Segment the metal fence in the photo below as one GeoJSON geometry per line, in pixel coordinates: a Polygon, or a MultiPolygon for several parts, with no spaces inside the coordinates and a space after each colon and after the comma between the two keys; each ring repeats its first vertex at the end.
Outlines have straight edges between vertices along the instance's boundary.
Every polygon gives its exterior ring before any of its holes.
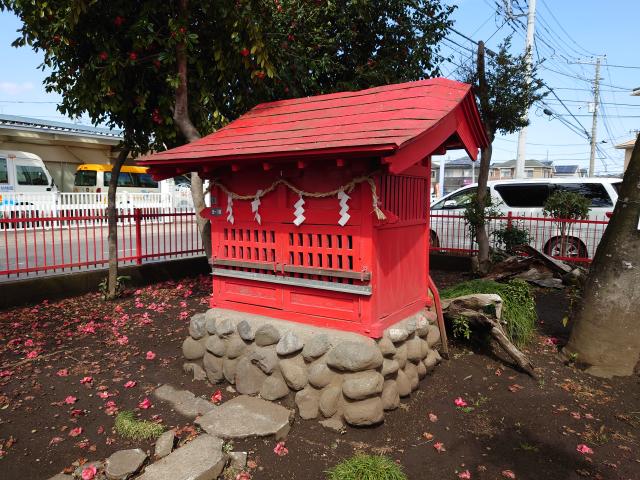
{"type": "MultiPolygon", "coordinates": [[[[53,210],[30,210],[14,211],[13,215],[0,217],[0,281],[4,281],[47,274],[57,274],[104,267],[108,262],[107,219],[105,208],[69,208],[53,210]]],[[[127,265],[199,255],[203,253],[202,242],[197,230],[194,210],[156,207],[118,209],[118,258],[120,264],[127,265]]]]}
{"type": "MultiPolygon", "coordinates": [[[[533,216],[524,212],[510,212],[505,216],[488,218],[487,225],[491,247],[500,247],[497,233],[507,228],[514,227],[526,231],[529,236],[529,245],[556,258],[567,261],[587,263],[591,261],[608,223],[608,216],[597,217],[593,216],[584,220],[570,220],[539,216],[533,216]]],[[[431,212],[430,220],[431,236],[430,248],[432,252],[438,252],[468,255],[477,252],[477,244],[463,215],[459,215],[431,212]]]]}

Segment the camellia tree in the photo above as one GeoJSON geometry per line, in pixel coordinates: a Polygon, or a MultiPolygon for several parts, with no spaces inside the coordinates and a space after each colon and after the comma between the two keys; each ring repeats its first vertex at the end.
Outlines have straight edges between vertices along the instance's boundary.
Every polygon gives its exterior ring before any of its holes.
{"type": "MultiPolygon", "coordinates": [[[[439,0],[289,0],[144,1],[114,0],[103,2],[88,0],[58,0],[54,2],[34,2],[30,0],[0,0],[0,6],[16,13],[24,23],[15,46],[28,46],[44,54],[43,67],[50,73],[45,81],[46,89],[62,94],[61,113],[74,117],[85,114],[95,123],[124,129],[122,155],[114,165],[112,194],[114,199],[118,165],[126,158],[125,152],[134,154],[176,146],[209,133],[263,101],[368,87],[438,75],[441,58],[438,43],[445,35],[453,7],[443,6],[439,0]]],[[[192,191],[197,212],[204,204],[202,181],[192,173],[192,191]]],[[[198,225],[208,256],[210,248],[208,224],[198,216],[198,225]]],[[[115,277],[110,274],[109,290],[115,292],[115,277]]],[[[110,218],[115,219],[114,203],[110,202],[110,218]]],[[[117,241],[113,225],[110,240],[117,241]]],[[[110,257],[115,259],[115,251],[110,248],[110,257]]]]}

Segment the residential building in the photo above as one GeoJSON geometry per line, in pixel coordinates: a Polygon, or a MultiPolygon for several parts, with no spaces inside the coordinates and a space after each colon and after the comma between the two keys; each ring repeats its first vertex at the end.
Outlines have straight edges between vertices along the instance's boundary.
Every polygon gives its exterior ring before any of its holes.
{"type": "Polygon", "coordinates": [[[23,151],[35,154],[42,158],[60,191],[72,191],[75,171],[78,165],[83,163],[102,164],[109,164],[117,154],[117,148],[122,138],[118,131],[78,124],[57,122],[18,116],[0,114],[0,149],[23,151]]]}
{"type": "MultiPolygon", "coordinates": [[[[542,161],[529,159],[525,161],[525,174],[526,178],[549,178],[553,177],[554,167],[550,162],[544,162],[542,161]]],[[[495,163],[490,166],[489,176],[489,180],[511,179],[515,178],[516,160],[510,160],[505,162],[495,163]]]]}
{"type": "Polygon", "coordinates": [[[555,165],[554,167],[553,176],[556,177],[566,178],[571,177],[577,177],[579,178],[587,176],[587,170],[578,166],[580,165],[555,165]]]}
{"type": "Polygon", "coordinates": [[[626,142],[619,144],[614,147],[617,149],[624,149],[624,167],[623,172],[625,172],[628,166],[631,156],[636,141],[637,140],[633,139],[626,142]]]}
{"type": "Polygon", "coordinates": [[[431,182],[434,187],[434,192],[437,192],[439,196],[450,193],[464,186],[476,182],[479,169],[479,161],[473,161],[467,156],[454,159],[444,159],[444,193],[438,192],[440,175],[440,163],[436,161],[432,162],[431,182]]]}

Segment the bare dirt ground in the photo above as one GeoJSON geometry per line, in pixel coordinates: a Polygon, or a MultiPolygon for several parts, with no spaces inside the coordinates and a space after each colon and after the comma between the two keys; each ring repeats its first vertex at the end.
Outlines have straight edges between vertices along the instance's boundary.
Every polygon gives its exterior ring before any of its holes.
{"type": "MultiPolygon", "coordinates": [[[[315,421],[296,420],[286,444],[288,455],[276,456],[272,439],[237,441],[234,448],[248,450],[253,479],[322,479],[326,470],[355,452],[382,453],[400,462],[410,479],[449,479],[464,478],[483,479],[640,479],[640,377],[606,380],[592,378],[561,362],[556,352],[570,331],[561,323],[569,304],[566,292],[538,291],[539,334],[526,351],[539,369],[540,377],[537,381],[505,365],[502,355],[483,346],[453,345],[451,359],[444,361],[396,411],[387,414],[383,425],[371,428],[351,429],[342,435],[324,429],[315,421]],[[453,404],[458,397],[468,403],[465,409],[453,404]]],[[[232,396],[223,385],[216,387],[193,381],[183,372],[180,348],[191,314],[206,310],[210,284],[207,276],[175,283],[169,282],[127,292],[124,298],[107,304],[94,294],[0,312],[0,479],[43,479],[85,461],[104,459],[117,450],[139,446],[153,452],[153,442],[128,442],[112,431],[116,410],[133,410],[142,418],[177,428],[183,441],[196,432],[191,422],[152,398],[151,391],[160,384],[169,383],[208,397],[221,387],[224,401],[232,396]],[[145,409],[137,405],[148,397],[153,405],[145,409]],[[131,380],[133,387],[123,386],[131,380]]],[[[460,280],[459,275],[433,272],[439,286],[448,286],[460,280]]],[[[293,407],[291,399],[282,403],[293,407]]]]}

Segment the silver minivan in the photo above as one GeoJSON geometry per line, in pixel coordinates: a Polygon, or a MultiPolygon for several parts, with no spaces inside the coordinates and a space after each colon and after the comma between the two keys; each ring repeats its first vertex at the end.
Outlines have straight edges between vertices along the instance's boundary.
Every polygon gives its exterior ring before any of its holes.
{"type": "MultiPolygon", "coordinates": [[[[561,256],[561,236],[559,223],[543,215],[543,204],[553,192],[561,190],[576,192],[591,200],[591,206],[587,220],[571,224],[565,245],[565,257],[588,258],[593,256],[618,198],[618,190],[623,180],[616,178],[547,178],[526,180],[503,180],[489,181],[487,186],[494,205],[502,216],[488,222],[489,236],[494,231],[503,227],[510,221],[527,230],[532,238],[532,246],[553,256],[561,256]]],[[[477,183],[461,188],[443,197],[431,206],[431,245],[452,252],[478,248],[462,217],[477,190],[477,183]]]]}

